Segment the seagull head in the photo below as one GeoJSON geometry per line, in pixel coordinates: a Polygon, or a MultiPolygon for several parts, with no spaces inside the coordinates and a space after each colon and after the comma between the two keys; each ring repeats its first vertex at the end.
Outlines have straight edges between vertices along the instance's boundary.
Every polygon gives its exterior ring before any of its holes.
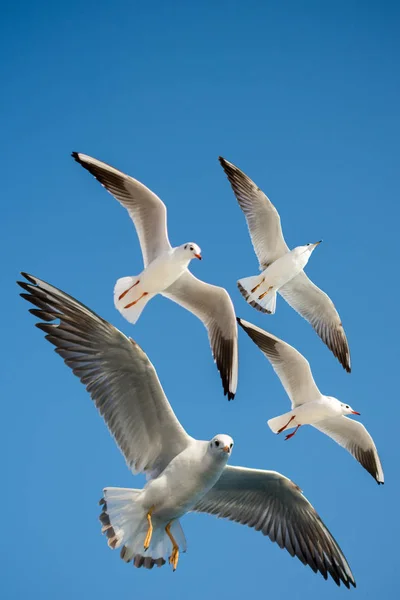
{"type": "Polygon", "coordinates": [[[209,452],[215,456],[221,459],[227,460],[229,457],[232,451],[234,443],[232,438],[228,435],[222,434],[218,434],[212,438],[212,439],[209,443],[209,452]]]}
{"type": "Polygon", "coordinates": [[[310,254],[314,251],[317,246],[323,241],[321,240],[319,241],[314,243],[310,243],[306,244],[305,249],[306,250],[310,252],[310,254]]]}
{"type": "Polygon", "coordinates": [[[342,410],[343,415],[347,415],[351,414],[360,415],[360,413],[356,411],[354,411],[350,405],[342,403],[340,403],[342,410]]]}
{"type": "Polygon", "coordinates": [[[295,256],[303,262],[307,263],[312,253],[315,249],[322,241],[322,240],[315,243],[309,243],[305,245],[299,246],[298,246],[292,250],[295,256]]]}
{"type": "Polygon", "coordinates": [[[200,247],[195,243],[191,242],[184,244],[180,247],[185,254],[187,256],[188,260],[193,260],[191,259],[196,258],[200,260],[202,259],[200,247]]]}

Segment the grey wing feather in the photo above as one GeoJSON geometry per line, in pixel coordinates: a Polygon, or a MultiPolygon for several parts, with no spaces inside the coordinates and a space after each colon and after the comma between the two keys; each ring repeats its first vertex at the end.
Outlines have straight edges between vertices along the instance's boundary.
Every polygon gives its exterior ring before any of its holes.
{"type": "Polygon", "coordinates": [[[327,294],[325,293],[312,282],[303,271],[279,289],[279,292],[289,305],[308,321],[322,340],[328,347],[339,361],[347,372],[351,372],[351,363],[349,347],[344,329],[338,313],[333,303],[327,294]]]}
{"type": "Polygon", "coordinates": [[[161,253],[171,248],[167,231],[166,206],[157,195],[140,182],[107,164],[84,154],[73,152],[72,157],[98,180],[108,192],[112,194],[128,212],[135,226],[140,242],[145,267],[161,253]]]}
{"type": "Polygon", "coordinates": [[[372,476],[376,480],[378,484],[384,484],[384,475],[380,459],[374,442],[371,436],[363,424],[343,415],[338,417],[324,420],[312,425],[317,429],[329,436],[340,445],[350,452],[353,456],[372,476]]]}
{"type": "Polygon", "coordinates": [[[198,317],[203,323],[207,329],[213,356],[221,376],[225,395],[228,395],[229,400],[233,399],[236,393],[238,374],[238,350],[236,318],[232,301],[228,293],[224,288],[206,283],[193,276],[191,272],[187,271],[162,294],[184,307],[198,317]]]}
{"type": "Polygon", "coordinates": [[[310,566],[314,572],[320,572],[326,580],[329,573],[338,586],[342,581],[347,588],[356,585],[350,568],[342,551],[312,506],[293,482],[276,472],[227,466],[216,484],[194,507],[194,511],[211,514],[253,527],[287,550],[293,556],[297,556],[303,564],[310,566]]]}
{"type": "Polygon", "coordinates": [[[292,403],[292,408],[314,400],[319,398],[321,394],[314,380],[309,363],[297,350],[282,340],[262,329],[242,319],[238,319],[239,324],[264,354],[271,364],[278,376],[292,403]]]}
{"type": "Polygon", "coordinates": [[[219,161],[227,176],[237,200],[245,215],[252,243],[260,265],[260,270],[264,270],[274,261],[289,251],[283,236],[279,214],[275,207],[268,198],[256,184],[243,172],[238,167],[219,156],[219,161]]]}
{"type": "Polygon", "coordinates": [[[145,471],[154,476],[163,470],[176,455],[186,448],[191,438],[187,434],[177,419],[165,395],[153,366],[145,353],[136,343],[75,299],[47,283],[31,275],[23,274],[29,282],[17,282],[26,292],[20,295],[38,308],[30,311],[42,321],[36,325],[47,334],[46,339],[56,347],[56,351],[86,387],[126,459],[128,466],[135,472],[145,471]]]}

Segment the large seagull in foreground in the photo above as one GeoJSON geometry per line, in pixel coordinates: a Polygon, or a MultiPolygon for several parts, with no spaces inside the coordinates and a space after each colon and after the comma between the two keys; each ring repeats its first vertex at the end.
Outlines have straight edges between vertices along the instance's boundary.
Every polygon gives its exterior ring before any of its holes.
{"type": "MultiPolygon", "coordinates": [[[[348,588],[355,583],[351,570],[340,548],[312,506],[292,481],[277,472],[226,465],[234,447],[232,438],[222,433],[206,441],[197,440],[187,434],[172,410],[152,364],[144,352],[136,343],[75,299],[34,276],[23,274],[27,281],[18,283],[25,290],[21,295],[36,307],[30,310],[41,321],[36,325],[46,333],[46,338],[86,387],[132,471],[147,473],[148,481],[143,489],[105,488],[100,519],[110,547],[120,549],[121,558],[137,567],[163,566],[167,559],[175,571],[180,552],[186,549],[185,537],[179,520],[189,511],[206,513],[254,527],[325,578],[330,574],[338,586],[342,582],[348,588]]],[[[205,560],[218,560],[219,545],[212,542],[205,560]]],[[[240,565],[240,550],[234,559],[240,565]]]]}

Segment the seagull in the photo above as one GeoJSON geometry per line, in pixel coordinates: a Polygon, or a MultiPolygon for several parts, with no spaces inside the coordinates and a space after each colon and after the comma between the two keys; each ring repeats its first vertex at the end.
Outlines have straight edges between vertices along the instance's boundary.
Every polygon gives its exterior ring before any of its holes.
{"type": "MultiPolygon", "coordinates": [[[[100,522],[112,549],[120,548],[121,558],[137,567],[162,567],[168,560],[175,571],[180,553],[186,550],[186,542],[180,519],[188,512],[206,513],[254,527],[327,579],[329,573],[338,586],[341,582],[348,588],[356,585],[351,570],[340,548],[316,512],[297,485],[277,472],[227,465],[232,452],[233,440],[229,435],[219,434],[206,441],[197,440],[187,434],[175,415],[162,388],[155,369],[144,351],[132,340],[69,295],[34,276],[22,273],[26,281],[18,282],[24,291],[21,296],[36,307],[30,310],[40,321],[37,325],[46,335],[47,339],[85,386],[126,460],[129,469],[135,473],[145,472],[148,481],[143,489],[105,487],[101,505],[100,522]]],[[[215,546],[210,544],[207,560],[211,559],[215,546]]]]}
{"type": "Polygon", "coordinates": [[[294,427],[295,431],[287,435],[285,439],[291,439],[302,425],[309,424],[327,435],[350,452],[353,456],[372,476],[380,484],[384,484],[384,474],[374,441],[362,423],[346,418],[350,415],[361,415],[349,405],[341,402],[334,397],[322,395],[314,380],[309,363],[304,356],[287,343],[268,332],[238,317],[239,324],[264,354],[273,367],[292,403],[292,410],[282,415],[269,420],[268,424],[272,431],[278,434],[294,427]]]}
{"type": "Polygon", "coordinates": [[[224,392],[230,400],[234,398],[237,388],[238,366],[237,328],[234,308],[228,292],[223,288],[206,283],[193,276],[187,268],[193,258],[201,259],[201,249],[197,244],[190,242],[174,248],[170,244],[167,230],[166,207],[159,197],[140,182],[107,164],[84,154],[73,152],[72,157],[96,178],[106,190],[112,194],[128,212],[135,226],[139,239],[143,256],[144,270],[137,276],[119,278],[115,286],[114,293],[114,303],[119,312],[131,323],[136,323],[143,309],[149,300],[157,294],[161,294],[179,304],[197,316],[207,328],[213,356],[221,376],[224,392]]]}
{"type": "Polygon", "coordinates": [[[312,253],[321,241],[315,243],[297,247],[277,259],[259,275],[249,277],[240,279],[237,283],[240,291],[248,303],[253,307],[269,314],[274,314],[276,309],[276,294],[284,285],[292,280],[297,275],[302,272],[312,253]]]}
{"type": "MultiPolygon", "coordinates": [[[[268,272],[268,267],[275,264],[290,251],[283,237],[279,213],[267,197],[248,176],[237,167],[220,156],[219,161],[227,176],[239,204],[245,215],[252,243],[259,262],[260,269],[263,273],[258,277],[262,279],[268,272]]],[[[333,353],[347,372],[351,372],[350,353],[347,340],[341,320],[331,299],[307,277],[301,269],[291,280],[284,284],[277,290],[295,311],[308,321],[322,340],[333,353]]],[[[265,304],[260,303],[259,297],[254,298],[254,294],[248,293],[239,282],[239,289],[249,303],[254,307],[262,312],[266,312],[265,304]]],[[[315,248],[310,243],[309,252],[315,248]]],[[[267,290],[270,285],[266,277],[267,290]]],[[[271,301],[274,309],[276,303],[271,301]]],[[[258,278],[254,286],[258,285],[258,278]]]]}

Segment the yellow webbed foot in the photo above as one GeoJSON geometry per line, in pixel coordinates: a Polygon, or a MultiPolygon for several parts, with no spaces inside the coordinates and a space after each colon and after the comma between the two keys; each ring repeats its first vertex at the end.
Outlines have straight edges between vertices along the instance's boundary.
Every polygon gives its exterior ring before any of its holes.
{"type": "Polygon", "coordinates": [[[169,562],[173,567],[173,571],[175,571],[176,570],[179,558],[179,547],[176,541],[170,531],[171,525],[172,525],[172,521],[165,526],[165,530],[172,543],[173,547],[171,555],[169,558],[169,562]]]}
{"type": "Polygon", "coordinates": [[[147,517],[148,525],[148,529],[144,542],[144,549],[146,550],[149,548],[151,541],[153,530],[153,528],[151,516],[154,510],[154,506],[152,506],[149,510],[146,516],[147,517]]]}

